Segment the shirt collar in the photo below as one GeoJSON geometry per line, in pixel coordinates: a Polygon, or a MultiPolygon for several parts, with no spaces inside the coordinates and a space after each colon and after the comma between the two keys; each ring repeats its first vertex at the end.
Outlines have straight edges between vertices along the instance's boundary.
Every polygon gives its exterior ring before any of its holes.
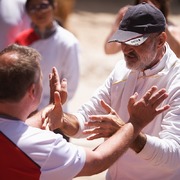
{"type": "Polygon", "coordinates": [[[45,31],[45,32],[42,33],[40,32],[38,27],[33,23],[31,23],[31,25],[37,35],[42,39],[47,39],[48,38],[56,32],[58,25],[59,24],[55,21],[53,21],[53,26],[51,28],[47,28],[45,31]]]}

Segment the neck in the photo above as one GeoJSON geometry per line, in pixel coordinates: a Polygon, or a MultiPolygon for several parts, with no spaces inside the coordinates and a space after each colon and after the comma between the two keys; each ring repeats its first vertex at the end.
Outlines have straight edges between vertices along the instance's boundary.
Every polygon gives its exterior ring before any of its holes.
{"type": "Polygon", "coordinates": [[[9,120],[18,120],[25,121],[27,117],[29,114],[27,109],[25,108],[26,106],[16,103],[14,103],[2,102],[4,103],[0,103],[0,115],[5,116],[3,117],[8,117],[9,120]]]}
{"type": "Polygon", "coordinates": [[[37,26],[37,28],[38,28],[40,33],[43,33],[47,30],[51,29],[53,27],[53,23],[51,23],[45,26],[37,26]]]}
{"type": "Polygon", "coordinates": [[[38,26],[34,24],[32,24],[32,27],[36,33],[37,34],[43,39],[45,39],[49,37],[56,32],[57,24],[55,21],[51,22],[49,25],[45,26],[38,26]]]}

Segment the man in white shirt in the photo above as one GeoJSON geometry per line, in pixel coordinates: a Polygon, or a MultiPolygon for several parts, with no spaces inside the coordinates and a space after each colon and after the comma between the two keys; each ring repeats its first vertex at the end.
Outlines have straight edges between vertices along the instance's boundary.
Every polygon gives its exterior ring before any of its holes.
{"type": "MultiPolygon", "coordinates": [[[[85,103],[74,115],[66,113],[64,113],[60,123],[54,122],[50,120],[50,128],[59,128],[68,135],[79,138],[84,137],[89,135],[88,139],[94,139],[102,137],[108,138],[120,128],[128,121],[129,117],[127,106],[129,97],[136,92],[139,94],[138,98],[141,98],[146,91],[152,86],[155,85],[160,88],[165,88],[170,96],[160,105],[170,104],[170,109],[155,117],[154,121],[146,126],[128,151],[111,166],[107,173],[107,180],[117,180],[121,179],[126,180],[157,180],[161,179],[166,180],[177,180],[180,176],[180,114],[180,62],[174,53],[170,48],[166,41],[167,37],[165,31],[166,21],[161,11],[146,2],[129,8],[123,18],[117,31],[110,40],[111,43],[116,42],[121,43],[125,61],[118,62],[114,69],[105,82],[95,93],[92,97],[89,102],[85,103]],[[118,119],[105,116],[106,112],[99,103],[101,99],[114,109],[124,122],[116,120],[118,119]],[[72,126],[75,121],[78,125],[72,126]],[[94,118],[88,118],[93,115],[94,118]]],[[[143,118],[146,118],[145,113],[143,118]]]]}
{"type": "MultiPolygon", "coordinates": [[[[77,146],[67,142],[60,134],[56,134],[52,132],[29,126],[25,123],[32,124],[33,119],[27,119],[30,113],[34,111],[39,105],[42,93],[42,72],[40,68],[41,55],[34,49],[29,47],[16,45],[11,45],[0,52],[0,138],[0,152],[1,156],[0,167],[1,171],[0,176],[1,180],[11,179],[38,180],[47,180],[51,179],[56,180],[69,180],[77,176],[85,176],[95,174],[103,171],[109,167],[119,156],[123,154],[135,139],[143,127],[152,121],[153,117],[169,108],[167,104],[163,108],[157,109],[157,106],[168,96],[165,90],[163,89],[155,93],[156,87],[152,87],[141,100],[136,102],[136,98],[137,94],[131,97],[129,105],[129,111],[130,115],[129,122],[124,125],[116,134],[100,145],[94,150],[92,150],[77,146]],[[147,116],[144,122],[141,120],[142,116],[137,110],[140,106],[147,116]],[[150,104],[154,104],[154,108],[149,108],[145,102],[146,98],[150,104]],[[117,143],[113,144],[116,139],[117,143]],[[111,149],[107,150],[109,146],[111,149]]],[[[61,101],[59,92],[55,92],[55,106],[51,114],[55,114],[57,108],[62,111],[61,101]]],[[[111,115],[119,119],[114,110],[105,104],[102,105],[114,113],[111,115]]],[[[51,82],[57,73],[53,73],[51,82]]],[[[38,121],[39,113],[34,120],[38,121]]]]}

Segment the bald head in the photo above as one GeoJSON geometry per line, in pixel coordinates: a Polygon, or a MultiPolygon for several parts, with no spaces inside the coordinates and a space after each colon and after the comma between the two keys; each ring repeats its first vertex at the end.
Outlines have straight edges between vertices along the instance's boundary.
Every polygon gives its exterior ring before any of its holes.
{"type": "Polygon", "coordinates": [[[39,62],[41,58],[40,54],[34,49],[29,47],[16,45],[17,44],[14,44],[9,46],[2,51],[0,53],[0,85],[1,83],[0,90],[0,101],[18,101],[23,97],[26,92],[27,88],[33,83],[37,82],[39,79],[41,73],[40,66],[39,62]]]}

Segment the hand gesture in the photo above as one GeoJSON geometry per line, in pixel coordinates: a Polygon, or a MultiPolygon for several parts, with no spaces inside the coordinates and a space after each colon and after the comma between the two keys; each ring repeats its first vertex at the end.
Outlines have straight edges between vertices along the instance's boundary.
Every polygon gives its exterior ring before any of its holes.
{"type": "Polygon", "coordinates": [[[114,109],[113,109],[107,104],[102,100],[101,102],[101,106],[106,110],[107,114],[103,115],[93,115],[89,117],[91,121],[85,123],[85,126],[90,127],[92,127],[91,128],[84,131],[84,134],[89,134],[90,136],[86,139],[91,140],[104,137],[106,138],[109,137],[117,131],[120,127],[124,125],[124,123],[118,115],[114,109]]]}
{"type": "Polygon", "coordinates": [[[43,129],[54,130],[61,127],[61,120],[63,116],[62,104],[61,102],[60,93],[56,91],[55,93],[54,91],[54,105],[51,105],[44,109],[43,113],[42,114],[42,119],[44,120],[43,129]]]}
{"type": "Polygon", "coordinates": [[[62,105],[63,104],[66,102],[67,98],[67,81],[66,79],[62,79],[61,84],[60,82],[58,73],[56,68],[54,67],[53,66],[52,73],[50,73],[49,77],[50,93],[50,103],[54,103],[54,94],[56,91],[60,93],[61,101],[62,105]]]}
{"type": "Polygon", "coordinates": [[[128,106],[128,110],[130,115],[130,121],[137,124],[137,125],[141,127],[141,129],[144,127],[156,117],[154,116],[156,116],[166,110],[171,106],[167,105],[163,106],[158,108],[158,107],[168,96],[165,89],[162,89],[158,91],[156,86],[153,86],[152,88],[148,90],[144,96],[138,101],[136,103],[136,101],[138,94],[136,93],[132,96],[130,98],[128,106]]]}

